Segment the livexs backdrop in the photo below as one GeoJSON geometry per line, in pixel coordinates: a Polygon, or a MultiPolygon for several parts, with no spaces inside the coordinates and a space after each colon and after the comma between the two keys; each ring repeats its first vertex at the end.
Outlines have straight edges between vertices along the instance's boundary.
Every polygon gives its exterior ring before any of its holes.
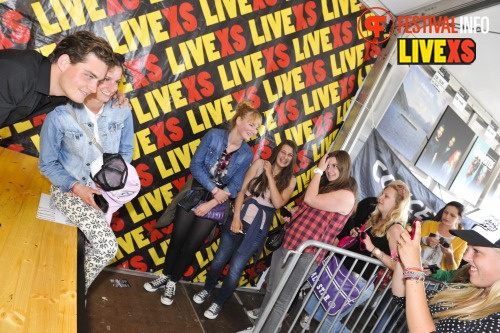
{"type": "MultiPolygon", "coordinates": [[[[86,0],[0,1],[0,49],[36,49],[44,55],[50,54],[56,43],[67,35],[79,30],[89,30],[106,39],[116,52],[125,55],[128,74],[124,78],[122,89],[130,100],[133,109],[135,130],[135,154],[133,162],[141,178],[142,189],[137,198],[123,207],[114,217],[112,225],[118,239],[119,249],[113,265],[140,271],[156,272],[160,270],[169,241],[172,225],[159,230],[153,228],[158,218],[187,179],[190,161],[202,137],[210,128],[224,126],[233,115],[237,103],[246,98],[262,113],[264,121],[258,135],[250,143],[257,157],[268,158],[273,147],[287,137],[299,145],[299,160],[295,168],[298,180],[293,199],[297,199],[310,179],[314,165],[329,148],[342,125],[352,99],[380,52],[380,47],[362,38],[372,34],[358,26],[358,19],[365,8],[356,0],[288,1],[266,0],[208,0],[192,1],[86,0]]],[[[38,155],[40,127],[45,115],[1,129],[2,145],[34,156],[38,155]]],[[[217,248],[218,241],[217,237],[203,245],[185,276],[187,280],[204,281],[206,270],[217,248]]],[[[259,261],[248,265],[240,284],[252,286],[269,263],[269,251],[265,250],[259,261]]]]}

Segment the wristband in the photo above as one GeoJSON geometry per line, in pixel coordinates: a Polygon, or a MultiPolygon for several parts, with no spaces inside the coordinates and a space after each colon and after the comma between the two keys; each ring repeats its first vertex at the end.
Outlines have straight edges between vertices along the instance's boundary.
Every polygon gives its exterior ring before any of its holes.
{"type": "Polygon", "coordinates": [[[314,172],[312,173],[319,174],[320,176],[323,175],[324,171],[318,168],[316,168],[312,171],[314,172]]]}
{"type": "Polygon", "coordinates": [[[406,266],[405,268],[404,266],[404,271],[418,271],[422,272],[424,271],[422,266],[406,266]]]}
{"type": "Polygon", "coordinates": [[[405,269],[403,272],[403,278],[406,280],[412,280],[417,282],[424,282],[425,280],[425,274],[423,271],[407,270],[405,269]]]}

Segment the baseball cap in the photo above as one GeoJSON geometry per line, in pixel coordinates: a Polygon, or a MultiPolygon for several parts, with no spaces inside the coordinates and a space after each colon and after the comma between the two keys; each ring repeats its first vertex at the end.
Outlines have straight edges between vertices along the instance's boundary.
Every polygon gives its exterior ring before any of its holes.
{"type": "MultiPolygon", "coordinates": [[[[129,162],[123,162],[126,164],[127,172],[127,176],[123,188],[117,190],[109,191],[105,191],[102,189],[100,189],[102,195],[109,205],[107,212],[105,213],[105,217],[109,224],[111,221],[113,213],[117,211],[120,207],[126,203],[131,201],[139,192],[141,188],[140,180],[137,172],[135,168],[129,162]]],[[[91,165],[91,174],[93,175],[98,172],[101,168],[102,164],[102,156],[95,161],[91,165]]]]}
{"type": "Polygon", "coordinates": [[[462,239],[468,243],[476,246],[489,247],[495,247],[500,248],[500,222],[496,217],[491,217],[480,223],[475,225],[469,230],[450,230],[450,233],[462,239]]]}
{"type": "Polygon", "coordinates": [[[126,163],[120,154],[111,154],[105,153],[92,162],[91,167],[91,177],[94,182],[100,186],[100,188],[106,191],[112,191],[122,189],[125,185],[126,179],[127,181],[128,170],[126,163]]]}

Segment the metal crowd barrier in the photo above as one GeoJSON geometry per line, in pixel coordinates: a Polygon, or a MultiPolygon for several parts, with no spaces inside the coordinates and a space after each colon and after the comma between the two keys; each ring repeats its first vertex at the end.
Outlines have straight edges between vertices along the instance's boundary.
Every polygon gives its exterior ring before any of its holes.
{"type": "MultiPolygon", "coordinates": [[[[356,280],[356,286],[362,277],[363,273],[369,271],[373,277],[369,282],[374,284],[373,292],[371,292],[367,301],[359,305],[360,297],[350,306],[354,309],[341,320],[342,326],[340,332],[345,333],[344,328],[349,329],[353,333],[399,333],[408,332],[404,308],[399,307],[392,302],[391,280],[385,289],[378,290],[382,282],[384,276],[388,273],[389,269],[377,259],[365,256],[321,242],[310,240],[300,245],[298,249],[286,258],[286,267],[283,276],[275,289],[266,308],[261,309],[259,318],[255,325],[254,333],[260,332],[275,305],[278,298],[284,287],[287,280],[298,261],[301,254],[309,247],[315,247],[319,249],[313,258],[319,257],[320,251],[326,251],[326,258],[319,275],[323,274],[328,262],[335,256],[343,263],[346,257],[354,258],[353,268],[357,263],[363,263],[363,268],[361,274],[353,274],[356,280]],[[379,270],[383,270],[383,277],[376,280],[375,275],[379,270]]],[[[306,332],[310,333],[319,332],[321,326],[327,318],[334,321],[325,330],[329,333],[339,333],[332,330],[334,325],[339,319],[341,314],[340,310],[335,316],[329,315],[327,310],[319,321],[313,318],[322,305],[318,301],[312,313],[308,314],[310,318],[310,328],[305,328],[300,325],[300,320],[306,313],[304,309],[309,300],[314,297],[313,292],[319,280],[318,278],[305,294],[303,290],[309,286],[307,279],[314,263],[314,259],[301,277],[305,283],[294,291],[299,295],[303,294],[299,299],[299,304],[295,304],[291,310],[292,302],[291,302],[281,319],[281,332],[306,332]]],[[[428,288],[440,288],[444,285],[438,281],[434,281],[430,285],[426,282],[428,288]]],[[[334,301],[339,295],[339,291],[333,296],[329,297],[334,301]]],[[[324,293],[333,282],[333,278],[326,287],[324,293]]],[[[280,327],[276,327],[273,332],[278,332],[280,327]]],[[[339,289],[341,290],[347,280],[345,280],[339,289]]],[[[366,292],[367,287],[361,291],[366,292]]],[[[351,268],[348,273],[353,273],[351,268]]],[[[336,274],[339,270],[331,273],[336,274]]],[[[347,297],[351,296],[352,290],[347,297]]]]}

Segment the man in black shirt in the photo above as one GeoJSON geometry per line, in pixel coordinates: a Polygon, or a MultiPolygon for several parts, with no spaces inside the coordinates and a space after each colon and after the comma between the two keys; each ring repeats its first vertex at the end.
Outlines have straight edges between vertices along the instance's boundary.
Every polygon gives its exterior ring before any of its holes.
{"type": "Polygon", "coordinates": [[[95,93],[100,80],[104,79],[109,66],[112,65],[113,51],[109,44],[103,39],[87,31],[79,31],[61,40],[49,57],[45,57],[33,50],[0,50],[0,128],[51,111],[57,106],[65,103],[71,100],[78,103],[82,103],[87,95],[95,93]]]}

